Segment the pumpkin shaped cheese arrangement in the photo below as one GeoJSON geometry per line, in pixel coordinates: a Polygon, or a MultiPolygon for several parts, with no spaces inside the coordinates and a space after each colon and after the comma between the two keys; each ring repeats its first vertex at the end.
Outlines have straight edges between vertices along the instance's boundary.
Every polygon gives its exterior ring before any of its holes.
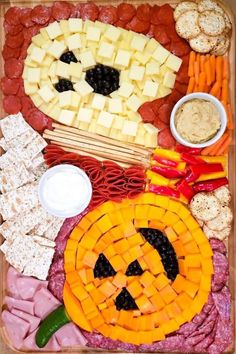
{"type": "Polygon", "coordinates": [[[157,196],[151,193],[145,193],[134,200],[126,199],[119,203],[109,201],[86,214],[70,235],[64,255],[66,278],[63,297],[65,308],[64,313],[61,308],[50,315],[42,324],[36,336],[37,346],[44,346],[50,330],[45,333],[45,328],[55,330],[53,322],[56,318],[57,327],[71,320],[81,328],[90,332],[96,331],[112,339],[134,344],[147,344],[162,340],[169,334],[176,331],[181,325],[192,320],[194,316],[200,312],[207,301],[211,286],[211,276],[213,272],[212,258],[213,254],[209,242],[196,221],[191,215],[189,210],[179,202],[164,196],[157,196]]]}

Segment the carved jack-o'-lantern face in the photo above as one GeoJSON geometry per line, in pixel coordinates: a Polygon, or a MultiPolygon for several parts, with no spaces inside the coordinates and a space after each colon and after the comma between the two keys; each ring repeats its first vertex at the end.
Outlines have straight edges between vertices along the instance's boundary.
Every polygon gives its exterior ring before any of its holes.
{"type": "Polygon", "coordinates": [[[64,289],[64,300],[67,311],[74,322],[84,329],[90,331],[95,330],[108,337],[129,343],[138,344],[150,343],[164,339],[166,335],[178,329],[180,325],[191,320],[200,311],[207,300],[211,285],[211,275],[213,271],[212,258],[212,251],[207,239],[190,213],[181,203],[162,196],[156,196],[151,193],[146,193],[134,200],[125,200],[121,203],[107,202],[87,214],[70,235],[65,252],[65,261],[66,283],[64,289]]]}

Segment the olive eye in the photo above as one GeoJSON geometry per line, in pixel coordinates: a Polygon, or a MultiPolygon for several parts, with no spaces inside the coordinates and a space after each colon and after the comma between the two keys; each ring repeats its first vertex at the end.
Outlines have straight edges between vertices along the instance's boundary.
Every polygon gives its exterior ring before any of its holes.
{"type": "Polygon", "coordinates": [[[135,276],[142,275],[144,271],[141,267],[138,261],[136,260],[129,264],[129,265],[126,271],[125,275],[128,276],[135,276]]]}
{"type": "Polygon", "coordinates": [[[122,310],[126,310],[126,311],[130,310],[134,310],[138,309],[138,307],[133,298],[129,292],[126,288],[123,288],[122,290],[116,298],[115,301],[116,308],[118,311],[122,310]]]}
{"type": "Polygon", "coordinates": [[[112,276],[113,276],[117,273],[116,272],[108,260],[103,253],[100,253],[95,265],[94,270],[94,277],[97,278],[101,278],[99,279],[106,278],[112,276]]]}

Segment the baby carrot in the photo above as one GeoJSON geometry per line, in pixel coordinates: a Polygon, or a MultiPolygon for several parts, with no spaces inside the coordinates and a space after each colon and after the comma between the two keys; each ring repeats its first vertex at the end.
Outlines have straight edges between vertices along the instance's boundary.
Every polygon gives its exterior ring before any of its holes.
{"type": "Polygon", "coordinates": [[[228,87],[228,80],[224,79],[222,83],[222,101],[225,101],[227,103],[229,102],[229,98],[228,87]]]}
{"type": "Polygon", "coordinates": [[[206,74],[204,71],[200,73],[199,76],[199,91],[201,92],[205,92],[206,78],[206,74]]]}
{"type": "Polygon", "coordinates": [[[227,105],[227,116],[228,120],[227,124],[227,128],[231,130],[234,128],[233,120],[233,116],[232,107],[230,103],[228,104],[227,105]]]}
{"type": "Polygon", "coordinates": [[[191,51],[189,58],[188,76],[191,77],[195,76],[194,75],[194,63],[196,59],[196,53],[193,51],[191,51]]]}
{"type": "Polygon", "coordinates": [[[210,92],[210,94],[216,97],[218,93],[218,91],[219,91],[221,87],[219,82],[215,82],[215,83],[211,89],[210,92]]]}
{"type": "Polygon", "coordinates": [[[217,153],[217,155],[222,155],[228,148],[232,140],[232,138],[231,134],[229,134],[226,139],[218,150],[217,153]]]}
{"type": "Polygon", "coordinates": [[[228,134],[226,133],[225,132],[219,141],[218,141],[213,145],[211,146],[212,148],[209,154],[209,155],[213,156],[218,155],[217,153],[219,149],[227,138],[228,136],[228,134]]]}
{"type": "Polygon", "coordinates": [[[193,77],[192,76],[189,80],[188,89],[187,90],[187,94],[189,94],[193,92],[194,92],[195,78],[193,77]]]}
{"type": "Polygon", "coordinates": [[[215,55],[211,55],[210,58],[211,70],[211,74],[212,82],[216,81],[215,80],[216,74],[216,59],[215,55]]]}
{"type": "Polygon", "coordinates": [[[195,62],[194,63],[194,71],[195,81],[198,85],[199,81],[200,67],[200,60],[199,62],[200,55],[197,54],[197,58],[195,62]]]}
{"type": "Polygon", "coordinates": [[[229,60],[228,56],[224,56],[223,59],[223,79],[229,79],[229,60]]]}
{"type": "Polygon", "coordinates": [[[207,85],[210,86],[212,82],[211,70],[210,61],[208,60],[206,60],[205,64],[204,64],[206,76],[207,78],[207,85]]]}
{"type": "Polygon", "coordinates": [[[222,82],[223,76],[223,57],[219,56],[216,59],[216,82],[217,80],[220,84],[222,82]]]}
{"type": "Polygon", "coordinates": [[[200,69],[201,73],[205,71],[204,65],[205,63],[205,55],[201,55],[200,58],[200,69]]]}

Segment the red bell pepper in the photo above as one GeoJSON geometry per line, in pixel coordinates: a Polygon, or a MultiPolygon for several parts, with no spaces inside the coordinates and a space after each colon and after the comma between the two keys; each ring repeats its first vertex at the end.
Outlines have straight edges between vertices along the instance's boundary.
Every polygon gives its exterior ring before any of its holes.
{"type": "Polygon", "coordinates": [[[175,151],[179,152],[180,153],[185,153],[193,155],[200,155],[202,149],[200,148],[195,148],[184,146],[179,144],[175,147],[175,151]]]}
{"type": "Polygon", "coordinates": [[[190,169],[193,173],[202,175],[203,174],[209,174],[217,172],[221,172],[225,170],[224,169],[221,163],[216,163],[208,164],[204,163],[206,164],[193,165],[189,167],[190,169]]]}
{"type": "Polygon", "coordinates": [[[218,188],[229,183],[228,179],[225,177],[223,178],[221,178],[213,180],[204,181],[195,183],[193,186],[193,189],[195,193],[202,192],[209,192],[213,191],[218,188]]]}
{"type": "Polygon", "coordinates": [[[188,183],[190,183],[195,181],[200,177],[200,173],[196,172],[197,171],[193,172],[189,167],[187,171],[188,171],[188,172],[185,178],[183,179],[188,183]]]}
{"type": "Polygon", "coordinates": [[[153,158],[154,160],[163,165],[171,167],[176,167],[178,166],[178,162],[174,161],[161,157],[157,155],[154,155],[153,158]]]}
{"type": "Polygon", "coordinates": [[[186,171],[184,170],[185,171],[176,170],[172,168],[169,167],[153,166],[151,168],[152,171],[157,173],[165,177],[170,179],[174,178],[178,178],[185,177],[186,175],[186,171]]]}
{"type": "Polygon", "coordinates": [[[191,200],[191,199],[194,195],[195,194],[192,187],[184,180],[180,181],[182,182],[177,183],[176,187],[179,192],[189,201],[191,200]]]}
{"type": "Polygon", "coordinates": [[[180,196],[180,192],[170,187],[165,186],[161,186],[150,184],[149,187],[149,191],[159,195],[170,196],[170,197],[179,198],[180,196]]]}
{"type": "Polygon", "coordinates": [[[198,157],[194,156],[193,156],[187,153],[182,153],[181,155],[181,159],[185,162],[191,165],[196,165],[203,164],[207,163],[202,159],[198,157]]]}

